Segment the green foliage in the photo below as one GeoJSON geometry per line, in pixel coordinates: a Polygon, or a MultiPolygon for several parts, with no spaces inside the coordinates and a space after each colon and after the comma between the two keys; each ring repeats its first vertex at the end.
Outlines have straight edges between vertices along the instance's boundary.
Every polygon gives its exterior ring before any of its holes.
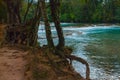
{"type": "MultiPolygon", "coordinates": [[[[120,0],[104,0],[106,1],[102,0],[61,0],[61,7],[60,20],[63,22],[83,22],[88,23],[86,22],[93,23],[110,22],[120,22],[120,0]]],[[[0,0],[0,22],[3,22],[7,20],[7,9],[5,4],[3,0],[0,0]]],[[[20,13],[22,21],[23,21],[25,13],[27,9],[28,5],[28,1],[26,0],[22,0],[21,3],[22,1],[21,10],[20,8],[20,13]]],[[[29,20],[33,18],[35,14],[36,3],[34,2],[30,8],[30,9],[26,18],[26,20],[29,20]]],[[[47,3],[47,9],[48,13],[49,21],[52,21],[50,13],[51,13],[49,7],[49,3],[47,3]]]]}
{"type": "Polygon", "coordinates": [[[6,18],[7,14],[6,6],[3,1],[4,0],[0,0],[0,22],[5,22],[7,20],[7,16],[6,18]]]}
{"type": "Polygon", "coordinates": [[[115,16],[116,20],[120,22],[120,7],[116,9],[116,14],[118,15],[115,16]]]}
{"type": "MultiPolygon", "coordinates": [[[[26,19],[27,21],[32,19],[34,17],[35,13],[36,3],[32,3],[31,7],[29,9],[26,19]]],[[[21,18],[23,22],[23,20],[28,6],[28,2],[24,1],[22,1],[21,14],[21,18]]]]}
{"type": "Polygon", "coordinates": [[[106,1],[100,0],[74,0],[76,1],[72,0],[62,0],[61,12],[61,16],[60,17],[62,22],[85,22],[94,23],[109,22],[107,23],[112,22],[120,22],[119,19],[120,21],[120,5],[119,7],[120,1],[118,0],[104,0],[106,1]]]}
{"type": "MultiPolygon", "coordinates": [[[[0,22],[7,22],[7,17],[8,13],[9,9],[8,11],[7,6],[5,2],[3,1],[5,0],[0,0],[0,22]]],[[[21,0],[21,4],[22,2],[20,9],[20,15],[22,22],[23,20],[28,6],[28,2],[25,0],[21,0]]],[[[33,18],[35,14],[36,3],[33,3],[29,10],[28,14],[26,18],[28,18],[25,20],[29,20],[33,18]]]]}

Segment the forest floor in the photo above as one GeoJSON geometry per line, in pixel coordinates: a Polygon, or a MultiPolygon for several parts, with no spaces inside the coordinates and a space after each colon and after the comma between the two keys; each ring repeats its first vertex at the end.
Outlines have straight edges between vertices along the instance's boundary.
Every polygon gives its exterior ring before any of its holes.
{"type": "MultiPolygon", "coordinates": [[[[26,72],[26,80],[84,80],[83,77],[80,76],[73,68],[71,64],[68,63],[70,62],[63,60],[65,59],[60,58],[59,56],[54,54],[55,53],[51,53],[46,47],[42,47],[40,48],[35,50],[35,52],[33,51],[29,51],[31,52],[27,55],[26,59],[28,60],[27,63],[28,61],[26,72]]],[[[66,48],[65,51],[69,53],[70,50],[66,48]]]]}
{"type": "Polygon", "coordinates": [[[21,50],[15,49],[8,47],[10,48],[6,47],[3,47],[5,48],[0,48],[0,80],[24,80],[25,78],[25,74],[24,76],[25,71],[26,59],[25,61],[24,56],[28,53],[21,50]]]}
{"type": "Polygon", "coordinates": [[[55,70],[54,66],[52,65],[51,64],[49,60],[44,51],[46,50],[42,48],[40,48],[34,53],[37,53],[38,54],[33,54],[33,52],[29,52],[32,50],[28,51],[30,50],[23,50],[19,48],[15,47],[3,47],[1,48],[0,49],[0,80],[83,80],[83,78],[78,74],[74,71],[75,70],[69,67],[72,65],[68,65],[70,64],[63,62],[65,61],[61,62],[63,61],[57,56],[52,55],[50,54],[52,60],[54,60],[57,64],[58,67],[59,65],[59,69],[64,71],[65,72],[67,73],[62,73],[58,70],[55,70]]]}
{"type": "MultiPolygon", "coordinates": [[[[82,77],[75,71],[74,70],[71,64],[69,64],[69,61],[59,58],[61,57],[50,52],[49,51],[46,47],[41,47],[35,48],[33,51],[33,48],[17,45],[3,45],[1,42],[4,42],[4,33],[5,25],[0,25],[0,76],[0,80],[84,80],[83,77],[82,77]]],[[[69,49],[66,49],[66,53],[72,53],[71,52],[71,51],[69,52],[69,49]]]]}

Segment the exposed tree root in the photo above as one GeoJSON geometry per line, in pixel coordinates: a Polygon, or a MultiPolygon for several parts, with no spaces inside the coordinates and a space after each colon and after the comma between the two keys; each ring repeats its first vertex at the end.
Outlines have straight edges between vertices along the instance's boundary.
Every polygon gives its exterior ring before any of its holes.
{"type": "MultiPolygon", "coordinates": [[[[36,68],[37,68],[39,67],[37,67],[39,63],[40,63],[39,60],[39,59],[42,59],[43,57],[43,62],[45,57],[45,60],[47,60],[47,63],[48,65],[55,74],[57,76],[55,77],[56,79],[57,80],[60,78],[62,78],[59,80],[66,80],[65,78],[65,77],[69,76],[69,77],[67,80],[70,80],[68,79],[71,78],[73,79],[70,79],[71,80],[90,80],[89,74],[90,74],[89,64],[88,64],[84,59],[68,54],[72,52],[68,52],[60,50],[55,50],[55,53],[47,48],[47,47],[44,48],[43,48],[40,50],[44,52],[40,53],[40,57],[41,56],[40,58],[38,55],[34,54],[32,55],[36,55],[36,56],[35,59],[36,59],[37,56],[38,57],[38,60],[36,60],[35,60],[35,64],[36,62],[36,66],[34,66],[35,67],[34,69],[36,70],[36,68]],[[79,62],[81,62],[81,63],[86,65],[86,78],[83,77],[79,74],[74,71],[72,66],[71,65],[73,60],[75,60],[79,62]],[[69,62],[68,60],[70,60],[70,64],[69,62]],[[36,61],[37,61],[38,61],[37,63],[36,61]]],[[[33,69],[32,70],[33,66],[32,68],[31,66],[30,68],[32,69],[29,70],[35,71],[33,69]]],[[[35,73],[39,74],[40,72],[38,71],[35,73]]],[[[32,66],[34,64],[30,65],[32,66]]],[[[68,48],[67,50],[69,51],[68,48]]],[[[31,52],[33,53],[32,50],[31,52]]]]}
{"type": "Polygon", "coordinates": [[[50,53],[47,53],[46,56],[48,58],[51,65],[54,71],[59,74],[63,74],[64,72],[58,67],[57,63],[55,63],[51,57],[50,53]]]}
{"type": "Polygon", "coordinates": [[[77,60],[75,61],[81,62],[81,63],[86,65],[86,80],[89,80],[90,79],[89,75],[90,77],[90,72],[89,65],[85,60],[79,57],[77,57],[73,55],[66,55],[65,54],[66,58],[70,59],[70,62],[72,62],[72,60],[77,60]]]}
{"type": "Polygon", "coordinates": [[[51,57],[50,56],[48,52],[47,56],[51,65],[53,69],[56,73],[56,75],[57,73],[59,77],[59,74],[62,75],[60,74],[65,75],[72,75],[75,79],[76,80],[85,80],[82,76],[76,73],[68,71],[66,71],[62,69],[58,66],[56,62],[55,63],[51,57]]]}
{"type": "Polygon", "coordinates": [[[65,60],[69,59],[70,60],[70,64],[72,64],[73,59],[74,60],[79,62],[85,65],[86,65],[86,80],[90,80],[90,71],[89,64],[87,63],[88,62],[83,59],[79,57],[73,56],[75,55],[66,54],[64,51],[56,50],[57,54],[64,59],[67,59],[65,60]]]}

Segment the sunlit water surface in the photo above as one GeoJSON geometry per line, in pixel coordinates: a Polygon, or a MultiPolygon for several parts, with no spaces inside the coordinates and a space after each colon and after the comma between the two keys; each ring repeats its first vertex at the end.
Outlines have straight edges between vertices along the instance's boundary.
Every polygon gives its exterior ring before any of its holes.
{"type": "MultiPolygon", "coordinates": [[[[118,26],[98,26],[94,27],[90,26],[92,27],[80,27],[82,28],[74,27],[63,27],[64,36],[65,36],[66,45],[69,46],[73,48],[73,55],[75,55],[81,57],[87,61],[88,61],[89,65],[90,65],[90,69],[91,71],[90,76],[92,80],[120,80],[120,27],[118,26]]],[[[81,75],[85,77],[85,66],[78,62],[73,62],[73,65],[76,71],[80,73],[81,75]]],[[[45,37],[45,31],[40,29],[38,33],[40,39],[38,40],[41,44],[42,45],[46,44],[46,39],[44,39],[45,37]]],[[[58,38],[57,38],[55,29],[53,28],[52,27],[52,31],[54,39],[54,43],[57,44],[58,42],[57,43],[58,38]]]]}

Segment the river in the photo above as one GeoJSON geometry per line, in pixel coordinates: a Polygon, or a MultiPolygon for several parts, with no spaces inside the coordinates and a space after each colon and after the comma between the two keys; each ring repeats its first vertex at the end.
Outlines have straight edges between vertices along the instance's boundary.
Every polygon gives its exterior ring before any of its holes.
{"type": "MultiPolygon", "coordinates": [[[[68,26],[63,27],[63,30],[65,38],[66,45],[71,47],[73,48],[73,52],[72,54],[83,58],[84,59],[89,63],[90,67],[90,76],[92,80],[120,80],[120,27],[115,25],[111,25],[113,26],[98,26],[80,27],[70,27],[72,26],[66,27],[68,26]]],[[[73,64],[74,67],[76,71],[80,73],[83,76],[85,76],[85,66],[80,63],[74,61],[73,64]]],[[[40,29],[38,33],[39,38],[38,41],[40,42],[41,46],[45,44],[46,44],[45,33],[46,32],[42,29],[40,29]]],[[[57,43],[58,38],[57,37],[55,28],[53,26],[52,31],[54,39],[54,43],[57,44],[58,42],[57,43]]]]}

